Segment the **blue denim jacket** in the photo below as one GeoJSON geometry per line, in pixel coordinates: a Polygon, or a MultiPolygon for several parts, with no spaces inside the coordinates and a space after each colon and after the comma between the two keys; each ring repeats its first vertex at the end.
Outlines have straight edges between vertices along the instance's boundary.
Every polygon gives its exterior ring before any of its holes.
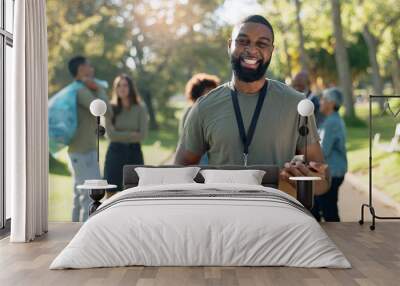
{"type": "Polygon", "coordinates": [[[329,167],[332,177],[343,177],[347,171],[346,141],[346,134],[345,125],[339,114],[337,112],[333,112],[332,114],[326,117],[321,125],[318,130],[321,140],[321,146],[325,160],[329,167]]]}

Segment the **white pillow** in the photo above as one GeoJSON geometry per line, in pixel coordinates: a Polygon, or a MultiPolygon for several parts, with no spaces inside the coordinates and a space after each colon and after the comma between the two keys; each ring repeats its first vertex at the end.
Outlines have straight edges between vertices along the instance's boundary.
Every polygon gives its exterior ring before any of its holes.
{"type": "Polygon", "coordinates": [[[262,170],[221,170],[208,169],[200,171],[200,172],[204,178],[206,183],[233,183],[242,184],[257,185],[261,185],[264,176],[266,172],[262,170]]]}
{"type": "Polygon", "coordinates": [[[138,186],[159,185],[170,184],[174,184],[195,183],[194,179],[200,169],[199,167],[165,168],[154,168],[138,167],[134,169],[138,173],[139,179],[138,186]]]}

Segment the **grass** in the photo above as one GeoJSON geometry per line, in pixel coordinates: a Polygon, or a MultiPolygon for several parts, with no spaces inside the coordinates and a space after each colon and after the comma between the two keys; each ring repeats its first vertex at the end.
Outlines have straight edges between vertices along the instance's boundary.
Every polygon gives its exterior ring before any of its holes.
{"type": "MultiPolygon", "coordinates": [[[[347,126],[348,139],[347,143],[349,171],[359,176],[362,181],[368,182],[369,150],[368,109],[368,105],[362,105],[357,107],[356,111],[358,117],[366,123],[365,126],[361,126],[355,127],[351,126],[347,126]]],[[[373,147],[372,152],[372,175],[372,180],[374,187],[386,193],[396,201],[400,203],[400,153],[388,153],[373,147]]],[[[373,113],[372,136],[377,133],[381,133],[381,142],[388,143],[394,135],[396,123],[400,121],[389,114],[385,114],[381,115],[376,105],[373,105],[373,113]]]]}
{"type": "MultiPolygon", "coordinates": [[[[57,154],[56,158],[50,157],[49,164],[50,173],[49,176],[49,221],[71,221],[71,217],[73,193],[73,181],[68,168],[68,159],[67,150],[65,149],[57,154]]],[[[177,131],[178,129],[176,120],[163,120],[161,117],[160,121],[162,124],[159,130],[154,131],[150,131],[142,146],[145,164],[159,165],[167,160],[175,150],[178,137],[177,131]]],[[[108,144],[108,140],[101,140],[100,145],[100,161],[101,171],[104,167],[104,160],[108,144]]]]}

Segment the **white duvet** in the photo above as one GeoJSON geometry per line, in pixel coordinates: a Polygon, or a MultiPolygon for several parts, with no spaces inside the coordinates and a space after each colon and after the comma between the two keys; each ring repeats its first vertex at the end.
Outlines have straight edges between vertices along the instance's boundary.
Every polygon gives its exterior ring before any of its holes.
{"type": "Polygon", "coordinates": [[[144,198],[128,200],[120,199],[141,192],[179,190],[206,193],[210,190],[214,191],[262,191],[299,203],[291,197],[278,190],[261,186],[230,184],[189,184],[137,187],[126,190],[105,201],[100,207],[98,213],[89,218],[72,240],[51,264],[50,269],[108,267],[135,265],[156,266],[278,266],[350,268],[350,264],[312,216],[294,206],[278,200],[249,197],[204,197],[177,196],[170,198],[144,198]]]}

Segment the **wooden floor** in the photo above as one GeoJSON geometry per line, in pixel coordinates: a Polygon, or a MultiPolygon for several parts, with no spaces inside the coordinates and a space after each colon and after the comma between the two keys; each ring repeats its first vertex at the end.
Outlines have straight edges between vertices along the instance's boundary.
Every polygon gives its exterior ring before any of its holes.
{"type": "Polygon", "coordinates": [[[385,286],[400,285],[400,223],[379,221],[375,231],[370,231],[368,224],[361,226],[356,223],[338,223],[322,224],[324,228],[331,238],[335,242],[352,264],[353,268],[348,270],[334,269],[312,269],[281,267],[131,267],[76,270],[48,270],[49,264],[79,229],[80,224],[74,223],[51,223],[49,233],[43,237],[29,244],[10,244],[7,238],[0,241],[0,286],[35,285],[53,285],[57,286],[66,285],[71,286],[80,285],[132,285],[143,286],[164,285],[168,286],[191,285],[224,285],[228,286],[243,285],[247,286],[276,285],[380,285],[385,286]]]}

